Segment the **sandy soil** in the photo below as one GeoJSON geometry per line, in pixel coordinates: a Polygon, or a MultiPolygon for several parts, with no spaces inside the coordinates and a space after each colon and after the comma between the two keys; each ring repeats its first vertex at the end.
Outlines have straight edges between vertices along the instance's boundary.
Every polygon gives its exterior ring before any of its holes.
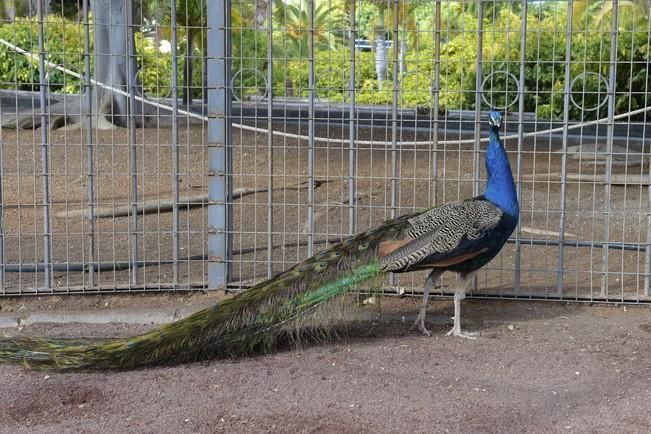
{"type": "MultiPolygon", "coordinates": [[[[480,339],[473,341],[445,337],[453,307],[449,301],[437,301],[430,306],[429,325],[434,335],[428,339],[408,329],[418,307],[414,299],[385,299],[382,318],[353,325],[346,340],[233,361],[215,361],[119,373],[47,374],[4,365],[0,369],[0,432],[13,433],[52,432],[179,433],[246,432],[371,432],[646,432],[651,424],[651,369],[647,361],[651,358],[651,315],[647,307],[588,306],[538,302],[495,302],[465,301],[463,307],[464,329],[481,331],[480,339]]],[[[98,327],[72,324],[31,326],[21,330],[2,330],[9,333],[64,335],[126,335],[142,331],[147,327],[113,325],[98,327]]]]}

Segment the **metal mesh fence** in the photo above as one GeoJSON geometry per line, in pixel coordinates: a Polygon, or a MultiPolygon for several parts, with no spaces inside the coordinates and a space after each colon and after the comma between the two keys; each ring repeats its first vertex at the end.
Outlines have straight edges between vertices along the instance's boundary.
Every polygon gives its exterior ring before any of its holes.
{"type": "MultiPolygon", "coordinates": [[[[208,288],[242,288],[281,271],[342,238],[403,213],[480,193],[484,183],[483,154],[487,137],[485,114],[492,106],[505,111],[504,139],[516,178],[521,205],[521,224],[502,253],[478,275],[473,296],[636,302],[648,300],[651,269],[651,183],[648,125],[651,41],[651,15],[649,2],[405,1],[284,0],[276,2],[152,2],[134,9],[135,15],[108,13],[111,32],[125,35],[125,49],[107,54],[128,64],[122,82],[98,71],[101,54],[97,36],[103,25],[100,11],[69,22],[40,10],[24,38],[21,20],[4,20],[0,57],[30,72],[28,79],[6,73],[1,77],[3,126],[18,113],[24,129],[1,129],[2,294],[50,292],[208,288]],[[56,49],[51,40],[56,31],[89,40],[74,50],[63,40],[56,49]],[[113,89],[112,111],[88,93],[102,88],[97,80],[113,89]],[[80,128],[32,129],[38,123],[63,124],[61,117],[80,128]],[[123,111],[116,110],[115,89],[125,92],[123,111]]],[[[425,277],[418,273],[390,277],[385,291],[409,294],[420,291],[425,277]]],[[[440,293],[456,283],[448,278],[440,293]]],[[[117,2],[105,1],[109,13],[117,2]]]]}

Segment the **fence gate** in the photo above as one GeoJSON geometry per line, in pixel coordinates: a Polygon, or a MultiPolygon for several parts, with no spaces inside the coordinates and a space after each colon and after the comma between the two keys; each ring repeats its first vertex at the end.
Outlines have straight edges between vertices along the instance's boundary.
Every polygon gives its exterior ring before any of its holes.
{"type": "MultiPolygon", "coordinates": [[[[505,112],[504,138],[517,182],[521,206],[520,225],[504,251],[478,275],[473,296],[587,301],[640,302],[649,300],[651,268],[651,227],[650,110],[651,4],[647,1],[433,1],[307,0],[186,2],[177,11],[175,1],[134,4],[112,0],[93,0],[74,16],[64,7],[49,11],[44,1],[24,19],[5,12],[0,26],[0,170],[0,294],[243,288],[283,270],[344,237],[404,213],[481,193],[485,177],[483,158],[487,135],[486,112],[493,107],[505,112]]],[[[422,290],[423,274],[393,276],[384,283],[387,293],[411,294],[422,290]]],[[[447,293],[454,280],[447,279],[439,294],[447,293]]]]}

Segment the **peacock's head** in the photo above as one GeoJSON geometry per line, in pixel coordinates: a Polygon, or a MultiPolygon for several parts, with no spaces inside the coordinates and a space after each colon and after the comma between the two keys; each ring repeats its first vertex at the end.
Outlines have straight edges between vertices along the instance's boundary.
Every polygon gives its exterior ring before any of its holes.
{"type": "Polygon", "coordinates": [[[495,127],[500,128],[502,124],[502,115],[499,111],[495,110],[491,110],[489,114],[489,125],[495,127]]]}

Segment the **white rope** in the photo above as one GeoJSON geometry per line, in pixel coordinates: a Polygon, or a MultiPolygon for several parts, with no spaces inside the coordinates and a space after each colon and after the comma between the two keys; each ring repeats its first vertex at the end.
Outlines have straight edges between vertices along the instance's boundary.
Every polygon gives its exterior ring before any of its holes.
{"type": "MultiPolygon", "coordinates": [[[[39,61],[37,56],[5,40],[0,38],[0,43],[29,58],[34,61],[39,61]]],[[[85,78],[80,74],[55,63],[45,60],[46,64],[64,73],[72,76],[81,80],[85,78]]],[[[90,81],[93,84],[105,89],[130,98],[130,93],[121,90],[91,78],[90,81]]],[[[135,99],[140,102],[151,105],[164,110],[173,111],[172,107],[141,97],[143,96],[135,95],[135,99]]],[[[178,113],[204,121],[208,121],[207,117],[197,114],[179,109],[178,113]]]]}
{"type": "MultiPolygon", "coordinates": [[[[23,55],[35,61],[39,60],[37,56],[5,40],[0,38],[0,43],[23,55]]],[[[135,95],[135,99],[140,102],[151,105],[164,110],[173,111],[173,107],[135,95]]],[[[565,127],[558,127],[549,129],[525,133],[522,137],[531,137],[564,131],[565,127]]],[[[568,126],[567,130],[579,129],[588,126],[608,122],[608,117],[568,126]]],[[[64,73],[83,80],[84,76],[45,59],[45,63],[64,73]]],[[[649,106],[614,116],[613,120],[621,119],[651,111],[651,106],[649,106]]],[[[124,96],[130,97],[129,93],[100,82],[91,78],[91,83],[124,96]]],[[[269,133],[266,129],[236,123],[232,123],[233,127],[243,130],[259,133],[269,133]]],[[[476,139],[459,139],[438,141],[438,145],[461,144],[474,144],[476,139]]],[[[315,142],[339,144],[349,143],[349,140],[323,137],[314,137],[315,142]]],[[[356,145],[391,146],[393,142],[366,140],[357,140],[356,145]]],[[[309,140],[308,136],[277,131],[272,131],[273,135],[302,140],[309,140]]],[[[177,113],[206,122],[208,117],[187,111],[179,109],[177,113]]],[[[433,141],[400,141],[395,144],[399,146],[410,145],[430,145],[433,141]]],[[[504,135],[502,140],[517,139],[518,134],[504,135]]],[[[479,141],[483,143],[488,142],[488,138],[484,138],[479,141]]]]}

